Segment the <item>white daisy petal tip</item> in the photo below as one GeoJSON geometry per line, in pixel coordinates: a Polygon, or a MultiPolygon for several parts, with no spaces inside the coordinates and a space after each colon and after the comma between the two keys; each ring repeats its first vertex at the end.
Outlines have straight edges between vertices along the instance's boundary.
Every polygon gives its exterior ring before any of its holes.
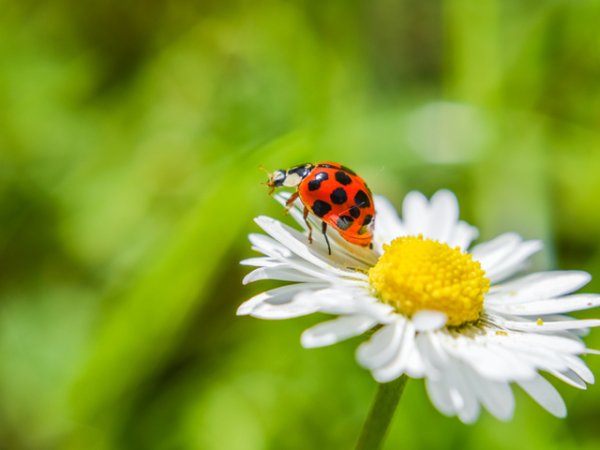
{"type": "Polygon", "coordinates": [[[414,327],[416,331],[422,332],[433,331],[440,329],[444,327],[448,319],[445,313],[437,311],[429,310],[421,310],[414,314],[411,320],[414,327]]]}
{"type": "Polygon", "coordinates": [[[541,376],[538,375],[535,379],[528,381],[521,381],[517,383],[541,406],[552,415],[559,418],[565,418],[567,415],[567,409],[564,401],[558,392],[551,383],[541,376]]]}
{"type": "Polygon", "coordinates": [[[262,227],[263,224],[268,224],[277,223],[278,221],[268,216],[262,215],[261,215],[254,218],[255,223],[262,227]]]}
{"type": "Polygon", "coordinates": [[[336,319],[320,323],[304,331],[301,336],[301,345],[306,348],[312,348],[328,346],[338,342],[361,334],[374,326],[377,323],[369,317],[357,315],[352,316],[342,316],[336,319]]]}
{"type": "Polygon", "coordinates": [[[458,211],[459,206],[457,198],[455,194],[451,191],[447,189],[442,189],[435,192],[431,198],[429,203],[433,204],[438,203],[443,205],[448,208],[455,209],[458,211]]]}
{"type": "Polygon", "coordinates": [[[555,271],[561,273],[565,273],[565,274],[577,279],[577,281],[570,292],[573,292],[583,287],[589,283],[592,279],[592,275],[588,272],[580,270],[568,270],[564,271],[555,271]]]}
{"type": "Polygon", "coordinates": [[[399,371],[395,373],[387,373],[380,371],[376,370],[372,372],[373,379],[378,383],[381,384],[389,383],[399,378],[402,374],[403,373],[399,371]]]}
{"type": "Polygon", "coordinates": [[[524,244],[528,244],[532,250],[531,249],[532,253],[538,252],[544,249],[544,242],[541,240],[529,240],[524,242],[524,244]]]}
{"type": "MultiPolygon", "coordinates": [[[[279,228],[282,224],[281,222],[268,216],[259,216],[254,219],[255,223],[262,229],[268,233],[275,228],[279,228]]],[[[252,236],[254,235],[249,235],[252,236]]]]}
{"type": "Polygon", "coordinates": [[[256,270],[247,274],[242,280],[242,285],[247,285],[251,283],[260,279],[259,276],[258,274],[257,276],[257,272],[256,270]]]}
{"type": "Polygon", "coordinates": [[[316,336],[308,330],[305,330],[301,336],[301,346],[305,348],[317,348],[332,345],[337,342],[333,334],[318,336],[316,336]]]}
{"type": "Polygon", "coordinates": [[[237,316],[244,316],[248,315],[252,312],[252,308],[253,309],[251,305],[248,305],[248,302],[244,302],[237,308],[236,313],[237,316]]]}
{"type": "Polygon", "coordinates": [[[588,273],[583,271],[556,271],[538,272],[517,278],[511,281],[494,286],[494,292],[485,300],[502,308],[511,308],[518,304],[526,304],[535,301],[547,301],[550,299],[557,299],[578,290],[590,282],[592,276],[588,273]]]}

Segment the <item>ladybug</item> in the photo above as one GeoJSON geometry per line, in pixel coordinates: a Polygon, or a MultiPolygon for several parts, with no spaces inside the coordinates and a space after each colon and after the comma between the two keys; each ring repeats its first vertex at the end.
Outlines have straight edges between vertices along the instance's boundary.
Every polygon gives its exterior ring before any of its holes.
{"type": "Polygon", "coordinates": [[[277,170],[269,174],[267,185],[270,189],[269,194],[273,193],[278,187],[296,187],[295,191],[286,202],[287,209],[291,208],[295,200],[299,197],[304,206],[304,219],[309,231],[308,241],[312,244],[312,228],[307,218],[310,212],[322,220],[322,231],[328,247],[329,254],[331,254],[331,249],[327,234],[328,226],[334,227],[346,241],[360,246],[372,248],[373,231],[375,214],[374,204],[371,192],[362,178],[358,176],[355,172],[340,164],[332,162],[322,162],[314,164],[304,164],[285,170],[277,170]]]}

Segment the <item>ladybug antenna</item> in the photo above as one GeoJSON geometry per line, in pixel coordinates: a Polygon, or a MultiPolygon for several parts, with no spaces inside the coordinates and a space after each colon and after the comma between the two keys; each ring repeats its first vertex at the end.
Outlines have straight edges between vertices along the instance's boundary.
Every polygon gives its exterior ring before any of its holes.
{"type": "Polygon", "coordinates": [[[263,185],[269,187],[269,196],[270,194],[271,196],[275,189],[273,183],[272,179],[272,175],[262,164],[258,166],[258,169],[266,173],[268,180],[261,183],[263,185]]]}
{"type": "MultiPolygon", "coordinates": [[[[266,173],[269,178],[270,178],[270,174],[266,168],[262,165],[262,164],[258,166],[258,169],[266,173]]],[[[268,181],[260,183],[263,185],[268,185],[269,182],[268,181]]]]}

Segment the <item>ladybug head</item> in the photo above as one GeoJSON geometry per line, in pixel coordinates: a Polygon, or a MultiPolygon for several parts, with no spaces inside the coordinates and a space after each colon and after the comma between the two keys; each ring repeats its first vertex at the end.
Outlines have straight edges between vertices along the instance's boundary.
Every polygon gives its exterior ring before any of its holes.
{"type": "Polygon", "coordinates": [[[286,171],[282,170],[277,170],[273,172],[268,174],[268,178],[267,185],[268,187],[273,188],[284,186],[284,185],[286,178],[286,171]]]}
{"type": "Polygon", "coordinates": [[[269,174],[269,178],[267,182],[267,186],[273,189],[279,187],[297,187],[303,179],[309,174],[314,167],[312,164],[304,164],[285,170],[277,170],[269,174]]]}

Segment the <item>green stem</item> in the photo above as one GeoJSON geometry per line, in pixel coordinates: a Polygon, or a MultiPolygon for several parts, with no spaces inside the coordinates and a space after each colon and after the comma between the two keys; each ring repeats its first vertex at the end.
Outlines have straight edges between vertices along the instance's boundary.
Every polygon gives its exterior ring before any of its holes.
{"type": "Polygon", "coordinates": [[[396,409],[405,387],[407,379],[407,375],[402,375],[401,377],[389,383],[379,384],[375,398],[368,416],[364,424],[358,441],[356,446],[356,450],[377,450],[381,448],[390,423],[396,409]]]}

